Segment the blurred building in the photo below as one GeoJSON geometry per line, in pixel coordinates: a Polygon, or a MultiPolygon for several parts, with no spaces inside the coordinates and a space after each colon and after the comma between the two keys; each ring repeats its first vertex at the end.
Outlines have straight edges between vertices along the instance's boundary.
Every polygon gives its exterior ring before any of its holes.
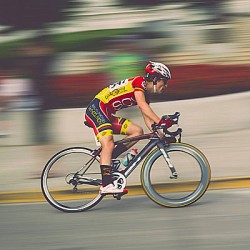
{"type": "MultiPolygon", "coordinates": [[[[135,7],[123,7],[119,6],[119,1],[88,1],[88,8],[76,17],[70,25],[73,31],[80,30],[109,29],[131,27],[136,28],[136,34],[144,38],[139,41],[140,47],[151,53],[153,52],[155,59],[175,65],[204,63],[229,64],[248,64],[250,57],[250,5],[249,1],[243,0],[220,1],[220,8],[216,12],[210,5],[194,7],[191,3],[184,3],[159,5],[154,7],[143,9],[139,9],[135,7]]],[[[75,53],[67,53],[59,57],[63,59],[64,68],[68,68],[70,72],[73,65],[77,69],[83,70],[80,65],[88,62],[90,53],[93,53],[93,58],[96,58],[96,53],[89,51],[88,58],[80,57],[75,53]],[[65,66],[68,58],[68,66],[65,66]]],[[[63,30],[69,32],[71,28],[62,27],[56,31],[61,32],[63,30]]],[[[96,69],[96,63],[102,67],[99,58],[91,70],[96,69]]],[[[98,53],[105,55],[105,51],[98,53]]],[[[93,62],[91,62],[88,68],[90,68],[93,62]]]]}
{"type": "MultiPolygon", "coordinates": [[[[72,19],[48,26],[46,31],[49,36],[59,36],[69,35],[72,50],[66,49],[59,52],[55,51],[53,62],[48,68],[45,75],[48,79],[47,88],[50,98],[47,103],[48,109],[85,107],[98,91],[112,82],[136,75],[144,74],[144,68],[148,60],[158,60],[170,66],[173,78],[168,88],[168,92],[164,100],[174,100],[192,98],[239,92],[249,90],[249,82],[250,72],[249,68],[250,54],[250,1],[244,0],[214,1],[162,1],[162,4],[148,5],[144,7],[137,5],[123,5],[127,1],[113,0],[95,1],[87,0],[77,0],[80,7],[71,12],[72,19]],[[81,41],[77,41],[78,35],[85,36],[85,31],[94,33],[93,37],[101,30],[111,35],[107,39],[97,38],[85,46],[81,46],[81,41]],[[125,31],[120,40],[112,34],[113,30],[125,31]],[[96,43],[96,46],[87,46],[91,43],[96,43]],[[133,36],[133,39],[126,39],[133,36]]],[[[6,34],[0,33],[0,43],[35,37],[40,31],[33,30],[6,34]]],[[[5,29],[0,27],[0,31],[5,29]]]]}

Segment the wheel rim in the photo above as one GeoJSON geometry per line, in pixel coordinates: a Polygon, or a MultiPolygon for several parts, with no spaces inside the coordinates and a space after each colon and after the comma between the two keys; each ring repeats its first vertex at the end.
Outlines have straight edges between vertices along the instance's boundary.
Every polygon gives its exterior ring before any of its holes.
{"type": "Polygon", "coordinates": [[[185,144],[174,143],[170,145],[167,150],[171,160],[175,167],[178,173],[178,179],[168,179],[171,173],[159,150],[156,150],[148,157],[147,162],[143,167],[142,172],[142,182],[145,191],[150,198],[157,203],[164,206],[175,207],[185,206],[191,204],[197,200],[203,195],[207,188],[210,180],[210,168],[206,159],[202,153],[192,146],[185,144]],[[153,173],[157,173],[155,177],[153,173]],[[160,178],[158,177],[160,172],[160,178]]]}
{"type": "Polygon", "coordinates": [[[62,151],[55,155],[47,164],[42,175],[42,188],[44,195],[49,203],[58,209],[67,212],[75,212],[87,210],[92,207],[100,201],[102,197],[99,193],[101,175],[99,165],[99,158],[93,162],[92,166],[87,171],[80,179],[80,176],[74,174],[81,169],[85,165],[82,163],[88,162],[91,157],[91,151],[83,148],[71,148],[62,151]],[[92,182],[88,181],[91,178],[99,180],[99,182],[92,182]],[[74,189],[76,186],[77,190],[74,189]],[[96,185],[92,184],[96,183],[96,185]]]}

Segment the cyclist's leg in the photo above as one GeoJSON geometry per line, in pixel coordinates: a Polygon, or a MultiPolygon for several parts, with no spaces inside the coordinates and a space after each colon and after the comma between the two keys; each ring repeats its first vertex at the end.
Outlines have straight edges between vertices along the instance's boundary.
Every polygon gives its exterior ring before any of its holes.
{"type": "Polygon", "coordinates": [[[98,99],[94,99],[89,105],[86,110],[86,114],[85,117],[87,121],[93,128],[98,141],[102,144],[102,149],[100,159],[100,166],[102,177],[102,181],[103,187],[102,185],[100,189],[100,193],[104,195],[112,193],[113,194],[122,193],[126,192],[123,186],[119,186],[114,184],[112,179],[111,170],[111,157],[114,146],[113,135],[112,125],[110,121],[111,115],[107,111],[105,104],[98,99]]]}
{"type": "MultiPolygon", "coordinates": [[[[112,127],[115,135],[116,134],[122,134],[127,136],[125,138],[138,136],[143,134],[143,129],[138,125],[131,122],[131,121],[124,118],[112,116],[111,121],[113,126],[112,127]]],[[[137,141],[133,141],[135,142],[131,142],[124,144],[119,144],[114,150],[112,156],[113,159],[117,158],[120,155],[128,149],[137,143],[137,141]]]]}
{"type": "Polygon", "coordinates": [[[100,165],[102,176],[102,182],[104,186],[108,185],[108,184],[112,183],[111,172],[111,157],[114,146],[112,125],[109,118],[109,114],[106,111],[105,105],[99,100],[98,99],[94,99],[88,106],[86,110],[85,118],[89,124],[90,124],[93,129],[98,141],[102,144],[102,149],[100,159],[100,165]]]}
{"type": "Polygon", "coordinates": [[[111,162],[112,154],[114,147],[113,135],[106,135],[101,138],[100,141],[102,148],[100,159],[100,165],[102,176],[102,182],[103,186],[106,186],[112,183],[111,170],[111,162]]]}

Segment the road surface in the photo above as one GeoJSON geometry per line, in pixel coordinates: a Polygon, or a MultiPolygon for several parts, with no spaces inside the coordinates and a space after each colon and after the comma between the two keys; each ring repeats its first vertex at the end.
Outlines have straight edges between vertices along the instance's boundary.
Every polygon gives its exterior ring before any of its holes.
{"type": "Polygon", "coordinates": [[[145,196],[132,196],[124,197],[120,202],[112,198],[103,200],[98,206],[86,212],[71,214],[60,212],[46,203],[4,205],[0,205],[1,227],[0,239],[1,243],[1,249],[6,250],[82,250],[109,249],[113,250],[122,249],[137,249],[150,250],[154,249],[189,250],[202,249],[229,250],[249,250],[250,242],[250,209],[250,189],[237,189],[209,191],[195,204],[189,207],[174,209],[162,207],[154,203],[145,196]]]}

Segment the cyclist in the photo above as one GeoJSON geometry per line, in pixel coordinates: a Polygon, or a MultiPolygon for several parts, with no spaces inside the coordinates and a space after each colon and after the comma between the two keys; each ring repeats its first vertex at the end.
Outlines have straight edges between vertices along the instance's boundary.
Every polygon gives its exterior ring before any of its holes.
{"type": "Polygon", "coordinates": [[[85,118],[87,122],[93,129],[98,141],[101,143],[102,149],[100,159],[100,165],[102,177],[102,185],[100,189],[100,194],[112,194],[126,192],[122,189],[118,189],[112,182],[111,169],[112,159],[116,159],[121,154],[134,145],[137,142],[131,142],[126,144],[119,144],[114,148],[113,134],[123,134],[128,137],[132,137],[142,135],[143,131],[142,127],[134,123],[127,119],[115,116],[115,113],[120,110],[131,106],[138,105],[144,119],[146,125],[151,132],[151,123],[161,123],[161,119],[154,112],[149,105],[148,94],[160,94],[165,93],[168,81],[171,77],[170,71],[168,67],[161,63],[155,62],[149,62],[145,69],[145,77],[139,76],[114,83],[100,91],[90,103],[86,109],[85,118]]]}

